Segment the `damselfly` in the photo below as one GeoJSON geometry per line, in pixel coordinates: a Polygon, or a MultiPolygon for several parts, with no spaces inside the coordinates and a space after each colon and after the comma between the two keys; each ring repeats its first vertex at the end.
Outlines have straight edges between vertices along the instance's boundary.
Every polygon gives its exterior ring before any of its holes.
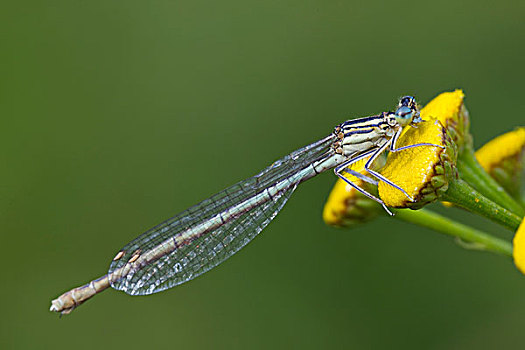
{"type": "Polygon", "coordinates": [[[385,151],[395,152],[415,147],[426,146],[442,147],[428,142],[397,148],[396,143],[404,128],[408,126],[415,126],[422,121],[414,97],[406,96],[401,99],[395,112],[384,112],[378,115],[346,121],[336,127],[332,133],[319,141],[302,148],[279,160],[258,174],[219,193],[164,222],[141,235],[118,252],[111,263],[108,274],[83,286],[65,293],[53,301],[50,310],[67,314],[86,300],[110,286],[132,295],[145,295],[161,291],[191,280],[221,263],[247,244],[275,217],[299,184],[327,170],[334,169],[336,175],[368,197],[382,204],[386,211],[390,213],[383,201],[357,186],[344,176],[343,172],[349,172],[367,182],[383,181],[399,190],[412,200],[404,190],[371,168],[377,157],[385,151]],[[364,168],[368,172],[366,176],[351,170],[350,166],[360,160],[366,160],[364,168]]]}

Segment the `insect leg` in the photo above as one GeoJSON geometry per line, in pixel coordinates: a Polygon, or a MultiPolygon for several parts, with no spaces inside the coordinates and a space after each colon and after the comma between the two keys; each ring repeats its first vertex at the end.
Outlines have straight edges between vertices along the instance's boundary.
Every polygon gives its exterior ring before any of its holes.
{"type": "Polygon", "coordinates": [[[376,197],[368,192],[362,188],[358,186],[341,174],[344,171],[348,172],[357,177],[367,182],[369,182],[371,179],[365,176],[366,175],[359,174],[368,179],[364,180],[361,176],[356,176],[358,173],[350,169],[345,169],[350,165],[368,157],[376,152],[376,148],[372,150],[367,152],[361,155],[351,159],[335,168],[334,171],[335,174],[349,185],[367,197],[381,204],[382,206],[389,215],[393,216],[393,214],[386,206],[382,200],[376,197]]]}
{"type": "Polygon", "coordinates": [[[363,181],[377,186],[378,182],[374,179],[368,176],[362,174],[347,167],[348,168],[344,168],[343,171],[363,181]]]}
{"type": "Polygon", "coordinates": [[[407,146],[405,146],[398,148],[396,146],[397,141],[403,129],[399,129],[396,133],[392,139],[391,145],[390,146],[390,150],[391,152],[395,152],[403,150],[421,146],[431,146],[438,147],[444,149],[445,147],[443,146],[430,143],[420,143],[407,146]]]}
{"type": "Polygon", "coordinates": [[[414,199],[403,189],[379,173],[371,169],[370,167],[377,157],[382,153],[390,146],[393,139],[390,139],[384,143],[381,147],[379,147],[366,163],[364,167],[368,172],[382,181],[397,189],[407,196],[408,200],[414,201],[414,199]]]}

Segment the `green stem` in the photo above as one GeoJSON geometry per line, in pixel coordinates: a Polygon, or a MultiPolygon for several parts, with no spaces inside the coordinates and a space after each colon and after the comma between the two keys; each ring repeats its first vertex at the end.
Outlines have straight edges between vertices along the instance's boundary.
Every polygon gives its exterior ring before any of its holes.
{"type": "Polygon", "coordinates": [[[480,246],[483,250],[501,254],[512,258],[512,247],[511,243],[455,221],[428,210],[424,209],[416,210],[400,209],[402,210],[395,210],[395,218],[431,229],[441,233],[459,238],[464,241],[474,243],[480,246]]]}
{"type": "Polygon", "coordinates": [[[460,160],[457,165],[462,179],[483,195],[503,207],[508,209],[518,216],[522,216],[525,215],[525,209],[512,197],[505,191],[503,187],[494,180],[481,166],[475,157],[473,150],[469,147],[465,147],[460,156],[460,160]]]}
{"type": "Polygon", "coordinates": [[[447,190],[441,199],[445,201],[451,202],[458,206],[478,214],[487,218],[508,228],[514,232],[516,231],[521,222],[521,218],[515,214],[495,203],[482,195],[461,179],[456,179],[458,180],[451,181],[447,190]]]}

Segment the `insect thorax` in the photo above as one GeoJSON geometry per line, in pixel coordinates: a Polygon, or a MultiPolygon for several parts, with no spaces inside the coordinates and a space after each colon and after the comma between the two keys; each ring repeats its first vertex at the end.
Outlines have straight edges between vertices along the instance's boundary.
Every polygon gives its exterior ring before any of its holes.
{"type": "Polygon", "coordinates": [[[377,147],[393,137],[395,133],[400,127],[393,114],[384,112],[380,115],[350,120],[339,125],[334,132],[338,138],[334,146],[336,153],[342,154],[346,156],[351,156],[377,147]]]}

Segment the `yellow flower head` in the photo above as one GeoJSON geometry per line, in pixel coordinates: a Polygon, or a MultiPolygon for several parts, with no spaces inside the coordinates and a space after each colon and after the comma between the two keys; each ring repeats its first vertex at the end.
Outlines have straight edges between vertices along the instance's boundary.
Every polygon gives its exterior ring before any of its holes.
{"type": "Polygon", "coordinates": [[[513,254],[514,262],[517,268],[525,275],[525,217],[515,234],[513,241],[513,254]]]}
{"type": "Polygon", "coordinates": [[[485,170],[512,195],[519,196],[522,180],[525,158],[525,127],[520,127],[512,131],[501,135],[490,141],[474,153],[478,161],[485,170]]]}
{"type": "Polygon", "coordinates": [[[398,141],[397,148],[420,143],[429,143],[446,147],[444,149],[436,146],[420,146],[389,154],[385,166],[380,172],[388,179],[406,191],[415,201],[411,202],[404,193],[386,183],[381,181],[378,186],[380,196],[387,206],[401,208],[409,207],[413,209],[419,208],[426,204],[436,200],[443,193],[447,190],[450,176],[456,176],[455,164],[457,156],[455,146],[439,120],[428,120],[419,124],[417,128],[409,128],[398,141]]]}
{"type": "Polygon", "coordinates": [[[520,127],[513,131],[501,135],[490,141],[482,147],[475,153],[478,161],[487,172],[489,172],[502,163],[505,159],[517,157],[522,157],[525,150],[525,127],[520,127]]]}
{"type": "Polygon", "coordinates": [[[421,111],[421,116],[423,120],[438,119],[448,132],[451,137],[453,142],[457,145],[460,151],[465,143],[472,143],[469,131],[469,115],[464,103],[464,94],[462,90],[458,89],[452,92],[445,92],[440,94],[427,104],[421,111]]]}

